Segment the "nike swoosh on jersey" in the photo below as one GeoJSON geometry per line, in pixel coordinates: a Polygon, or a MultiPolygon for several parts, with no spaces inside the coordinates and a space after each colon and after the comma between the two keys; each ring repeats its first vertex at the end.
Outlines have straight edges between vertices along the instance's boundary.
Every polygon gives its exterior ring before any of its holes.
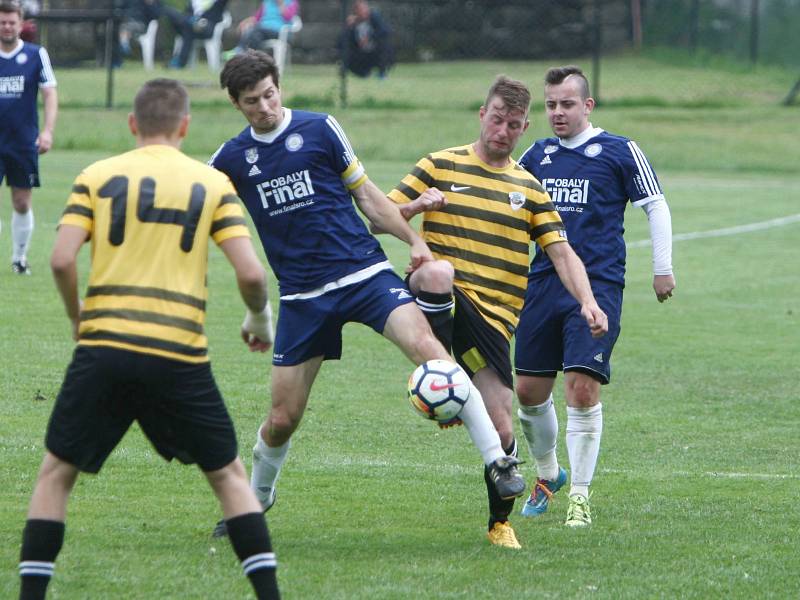
{"type": "Polygon", "coordinates": [[[451,184],[451,191],[458,192],[466,190],[470,188],[472,186],[456,186],[455,184],[451,184]]]}

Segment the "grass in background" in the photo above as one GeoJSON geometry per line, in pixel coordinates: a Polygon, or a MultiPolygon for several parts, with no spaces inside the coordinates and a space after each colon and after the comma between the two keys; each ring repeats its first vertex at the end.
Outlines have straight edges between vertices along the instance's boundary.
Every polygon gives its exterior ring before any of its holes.
{"type": "MultiPolygon", "coordinates": [[[[538,597],[551,598],[784,598],[800,596],[800,554],[795,535],[800,523],[794,504],[800,472],[797,452],[798,378],[800,224],[763,231],[675,243],[676,296],[662,307],[653,297],[648,247],[630,250],[622,336],[615,350],[613,383],[604,389],[605,432],[595,488],[595,524],[588,532],[564,529],[565,497],[557,496],[551,513],[536,521],[512,518],[524,548],[516,553],[490,547],[485,539],[486,508],[479,459],[463,430],[438,431],[406,407],[403,383],[413,367],[387,342],[362,326],[346,327],[344,360],[325,363],[283,474],[278,502],[269,519],[280,563],[279,576],[285,598],[365,599],[538,597]]],[[[735,226],[798,213],[797,139],[799,110],[777,106],[795,75],[719,69],[702,72],[694,66],[627,57],[603,63],[603,84],[610,106],[596,109],[594,124],[636,138],[658,171],[672,210],[675,234],[735,226]],[[657,93],[671,102],[726,92],[741,103],[723,108],[621,107],[611,97],[657,93]]],[[[9,262],[8,208],[0,213],[5,227],[0,238],[0,447],[2,451],[0,510],[0,598],[15,596],[19,537],[41,454],[44,427],[73,346],[47,263],[57,221],[73,178],[90,161],[130,148],[124,101],[148,75],[128,65],[116,75],[118,108],[102,111],[101,72],[58,72],[63,107],[54,151],[42,160],[43,187],[34,194],[37,225],[32,251],[33,277],[18,278],[2,265],[9,262]]],[[[209,539],[219,509],[197,469],[163,463],[135,427],[98,476],[80,479],[70,505],[66,541],[51,588],[53,598],[248,598],[250,592],[227,542],[209,539]]],[[[476,106],[494,75],[502,71],[535,83],[550,63],[400,65],[386,82],[349,80],[354,109],[333,108],[372,177],[384,190],[394,185],[420,156],[444,146],[469,142],[478,134],[476,106]],[[356,100],[373,97],[376,105],[359,109],[356,100]],[[391,108],[390,101],[408,102],[409,109],[391,108]]],[[[243,311],[232,273],[220,251],[210,254],[208,331],[215,374],[235,420],[245,462],[267,404],[269,359],[248,353],[237,337],[243,311]]],[[[203,159],[243,124],[202,70],[179,74],[193,83],[194,118],[186,151],[203,159]]],[[[332,67],[293,66],[284,83],[290,106],[293,94],[322,99],[337,85],[332,67]]],[[[649,237],[643,211],[630,209],[626,225],[628,242],[649,237]]],[[[548,133],[539,102],[524,144],[548,133]]],[[[408,258],[403,244],[381,238],[399,270],[408,258]]],[[[563,395],[557,385],[557,408],[563,423],[559,453],[565,463],[563,395]]],[[[82,252],[84,282],[88,252],[82,252]]]]}

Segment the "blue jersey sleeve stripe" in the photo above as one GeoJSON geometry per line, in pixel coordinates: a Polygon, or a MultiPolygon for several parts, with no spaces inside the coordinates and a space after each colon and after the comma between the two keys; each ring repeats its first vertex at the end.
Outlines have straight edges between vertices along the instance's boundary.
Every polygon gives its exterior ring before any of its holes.
{"type": "Polygon", "coordinates": [[[39,52],[40,59],[42,63],[42,68],[40,86],[49,87],[55,86],[57,82],[56,81],[54,72],[51,65],[48,53],[44,47],[40,47],[39,52]]]}
{"type": "Polygon", "coordinates": [[[654,196],[661,193],[659,186],[647,159],[634,141],[629,141],[628,146],[634,159],[647,191],[648,196],[654,196]]]}
{"type": "Polygon", "coordinates": [[[356,156],[348,139],[341,127],[335,119],[335,118],[329,115],[326,121],[336,135],[343,147],[350,157],[351,162],[355,160],[356,156]]]}

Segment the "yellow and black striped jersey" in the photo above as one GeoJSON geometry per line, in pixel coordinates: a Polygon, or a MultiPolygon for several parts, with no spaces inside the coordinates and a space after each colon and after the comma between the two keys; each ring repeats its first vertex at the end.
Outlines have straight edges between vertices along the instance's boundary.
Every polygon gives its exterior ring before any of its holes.
{"type": "Polygon", "coordinates": [[[207,293],[206,280],[209,238],[218,244],[232,237],[249,237],[241,206],[231,183],[225,175],[167,145],[148,145],[118,156],[96,162],[84,170],[76,179],[60,223],[85,228],[91,237],[91,266],[79,330],[79,344],[109,346],[194,363],[207,362],[207,340],[203,330],[207,293]]]}
{"type": "Polygon", "coordinates": [[[388,196],[398,204],[411,202],[429,187],[435,187],[444,192],[448,202],[443,210],[423,212],[422,235],[436,258],[448,260],[455,267],[455,285],[464,292],[490,324],[510,339],[517,325],[526,290],[530,241],[534,240],[543,248],[552,243],[566,240],[566,234],[561,220],[546,192],[535,178],[513,160],[504,168],[491,167],[478,158],[471,144],[436,152],[420,160],[415,167],[388,196]]]}

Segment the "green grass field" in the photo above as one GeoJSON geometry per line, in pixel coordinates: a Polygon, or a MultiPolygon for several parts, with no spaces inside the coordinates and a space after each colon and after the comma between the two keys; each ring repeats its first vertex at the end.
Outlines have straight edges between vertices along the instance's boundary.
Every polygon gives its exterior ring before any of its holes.
{"type": "MultiPolygon", "coordinates": [[[[479,457],[463,430],[440,431],[412,413],[404,398],[405,380],[413,367],[387,342],[362,326],[347,326],[343,360],[325,363],[281,478],[278,505],[268,514],[286,599],[705,598],[800,598],[800,516],[796,504],[800,480],[797,427],[800,420],[800,221],[757,230],[675,241],[673,258],[678,285],[674,299],[660,306],[651,291],[650,248],[635,243],[648,238],[645,214],[631,208],[625,235],[630,244],[622,336],[615,349],[613,383],[604,389],[605,430],[593,497],[595,524],[587,531],[564,528],[565,496],[556,496],[551,512],[538,520],[511,519],[524,548],[517,552],[491,547],[485,539],[486,503],[479,457]]],[[[685,61],[622,57],[603,62],[604,105],[595,111],[594,124],[635,138],[657,170],[671,207],[675,236],[747,225],[800,214],[800,109],[778,106],[797,73],[692,64],[685,61]]],[[[131,95],[146,74],[128,64],[116,76],[115,109],[103,110],[104,74],[99,71],[57,71],[62,104],[54,150],[41,160],[43,186],[34,196],[37,226],[30,258],[35,274],[25,279],[10,273],[9,202],[4,190],[0,242],[0,486],[0,598],[15,598],[20,534],[42,450],[43,431],[72,348],[68,324],[47,267],[55,227],[74,176],[89,162],[131,147],[124,123],[131,95]]],[[[162,462],[135,427],[98,476],[79,480],[69,507],[66,540],[50,590],[54,599],[208,599],[252,597],[229,544],[209,537],[220,510],[197,469],[162,462]]],[[[333,106],[338,90],[333,67],[294,66],[284,81],[286,105],[332,111],[344,126],[373,180],[388,191],[425,152],[472,141],[478,132],[477,109],[494,74],[502,72],[530,81],[536,98],[532,125],[516,153],[547,132],[538,83],[548,63],[458,63],[399,66],[387,81],[350,81],[350,108],[333,106]]],[[[229,266],[216,248],[210,256],[208,331],[215,374],[235,421],[245,462],[268,404],[269,359],[248,353],[237,337],[243,311],[229,266]]],[[[187,152],[203,160],[243,125],[203,67],[185,76],[195,105],[187,152]]],[[[403,245],[385,237],[384,244],[399,271],[408,258],[403,245]]],[[[562,430],[559,454],[565,465],[563,393],[556,387],[562,430]]],[[[84,282],[89,252],[82,252],[84,282]]]]}

